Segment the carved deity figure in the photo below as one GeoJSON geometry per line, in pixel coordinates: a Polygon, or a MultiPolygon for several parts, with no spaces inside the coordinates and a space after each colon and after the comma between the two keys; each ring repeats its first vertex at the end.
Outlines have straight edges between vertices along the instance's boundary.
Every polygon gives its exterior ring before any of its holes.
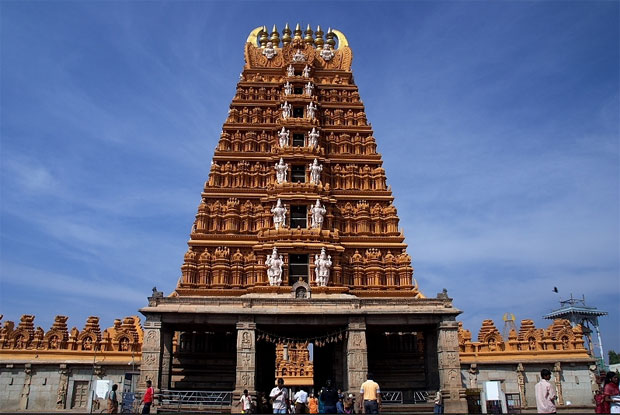
{"type": "Polygon", "coordinates": [[[271,255],[266,258],[265,264],[267,267],[267,274],[270,286],[279,286],[282,281],[282,270],[283,260],[281,255],[278,255],[277,249],[278,248],[274,247],[271,255]]]}
{"type": "Polygon", "coordinates": [[[279,140],[279,146],[283,148],[289,145],[289,130],[285,130],[284,126],[278,134],[279,140]]]}
{"type": "Polygon", "coordinates": [[[320,255],[315,255],[315,268],[316,284],[319,286],[327,286],[329,281],[331,265],[332,266],[331,255],[327,255],[324,246],[321,251],[320,255]]]}
{"type": "Polygon", "coordinates": [[[284,227],[285,222],[286,218],[286,209],[282,204],[280,199],[278,199],[276,206],[275,206],[271,209],[272,215],[273,213],[273,219],[275,228],[277,231],[280,227],[284,227]]]}
{"type": "Polygon", "coordinates": [[[320,56],[326,61],[330,61],[334,56],[334,52],[330,44],[324,44],[322,49],[320,53],[320,56]]]}
{"type": "Polygon", "coordinates": [[[282,103],[281,109],[282,107],[282,118],[285,119],[290,118],[291,114],[292,106],[286,100],[283,105],[282,103]]]}
{"type": "Polygon", "coordinates": [[[308,104],[307,109],[307,114],[308,118],[312,120],[313,119],[315,118],[315,113],[317,108],[316,104],[315,104],[311,102],[311,103],[308,104]]]}
{"type": "Polygon", "coordinates": [[[294,76],[294,67],[291,65],[290,64],[287,68],[287,76],[292,77],[294,76]]]}
{"type": "Polygon", "coordinates": [[[91,350],[92,348],[92,338],[88,336],[86,337],[85,337],[83,341],[82,348],[84,350],[91,350]]]}
{"type": "Polygon", "coordinates": [[[119,343],[119,350],[122,351],[129,351],[129,339],[125,337],[122,337],[119,343]]]}
{"type": "Polygon", "coordinates": [[[322,165],[319,165],[317,159],[314,159],[313,163],[309,164],[310,178],[311,182],[317,186],[320,182],[320,176],[323,169],[322,165]]]}
{"type": "Polygon", "coordinates": [[[306,78],[309,78],[310,76],[310,69],[309,65],[305,65],[305,66],[302,72],[302,76],[306,78]]]}
{"type": "Polygon", "coordinates": [[[310,147],[317,147],[318,145],[318,139],[320,135],[319,132],[317,132],[315,127],[313,127],[312,131],[308,133],[308,142],[310,147]]]}
{"type": "Polygon", "coordinates": [[[309,82],[305,85],[304,90],[306,95],[308,96],[312,96],[313,89],[314,87],[312,83],[310,82],[309,82]]]}
{"type": "Polygon", "coordinates": [[[292,85],[287,81],[284,86],[284,92],[287,96],[292,94],[293,90],[292,85]]]}
{"type": "Polygon", "coordinates": [[[276,163],[275,166],[277,183],[282,184],[280,183],[284,183],[287,181],[288,165],[288,164],[284,162],[282,158],[281,157],[279,163],[276,163]]]}
{"type": "Polygon", "coordinates": [[[269,41],[270,42],[267,42],[266,46],[262,53],[266,56],[268,60],[270,60],[277,54],[277,50],[273,47],[273,43],[269,41]]]}
{"type": "Polygon", "coordinates": [[[312,228],[321,228],[323,223],[325,214],[326,214],[326,210],[324,206],[322,206],[319,199],[317,199],[315,205],[311,207],[310,211],[312,216],[311,217],[312,220],[311,225],[312,228]]]}
{"type": "Polygon", "coordinates": [[[292,58],[293,62],[295,62],[297,63],[306,61],[306,57],[304,53],[300,50],[302,49],[297,49],[295,53],[292,58]]]}

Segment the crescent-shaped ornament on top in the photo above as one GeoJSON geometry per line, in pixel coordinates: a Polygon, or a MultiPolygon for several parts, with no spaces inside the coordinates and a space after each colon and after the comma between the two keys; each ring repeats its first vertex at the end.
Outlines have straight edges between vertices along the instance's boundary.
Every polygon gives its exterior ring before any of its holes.
{"type": "Polygon", "coordinates": [[[343,47],[347,47],[349,46],[348,41],[346,37],[343,33],[338,30],[334,29],[332,29],[332,31],[336,36],[338,39],[338,48],[336,49],[339,49],[343,47]]]}
{"type": "Polygon", "coordinates": [[[258,43],[258,34],[263,30],[263,26],[260,26],[251,31],[246,41],[246,43],[252,43],[255,47],[258,43]]]}

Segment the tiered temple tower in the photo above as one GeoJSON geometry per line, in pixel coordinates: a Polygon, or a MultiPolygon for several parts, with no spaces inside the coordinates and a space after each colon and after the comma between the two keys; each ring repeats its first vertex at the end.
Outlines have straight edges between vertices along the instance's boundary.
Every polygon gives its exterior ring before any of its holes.
{"type": "Polygon", "coordinates": [[[424,297],[418,288],[391,192],[372,130],[351,71],[352,53],[345,36],[337,30],[290,29],[287,24],[282,33],[262,27],[251,32],[245,46],[245,65],[216,149],[189,240],[177,287],[170,297],[156,291],[142,311],[146,316],[142,380],[151,379],[161,389],[183,389],[268,391],[283,366],[274,362],[282,344],[314,344],[314,385],[319,388],[328,377],[355,394],[370,368],[383,389],[400,393],[401,401],[411,400],[416,392],[443,389],[448,407],[461,408],[464,401],[459,374],[456,310],[445,293],[432,300],[424,297]]]}

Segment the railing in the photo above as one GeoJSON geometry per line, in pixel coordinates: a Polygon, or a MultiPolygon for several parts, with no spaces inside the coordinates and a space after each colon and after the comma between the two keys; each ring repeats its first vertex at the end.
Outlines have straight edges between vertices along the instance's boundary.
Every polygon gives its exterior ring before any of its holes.
{"type": "Polygon", "coordinates": [[[229,406],[232,402],[232,392],[228,391],[191,391],[169,390],[163,390],[158,395],[160,405],[171,409],[175,407],[180,411],[182,407],[184,411],[189,407],[220,406],[229,406]]]}
{"type": "Polygon", "coordinates": [[[393,404],[414,403],[412,404],[427,403],[430,392],[426,391],[413,391],[411,397],[408,392],[404,398],[402,391],[381,391],[381,398],[382,404],[390,405],[393,404]]]}

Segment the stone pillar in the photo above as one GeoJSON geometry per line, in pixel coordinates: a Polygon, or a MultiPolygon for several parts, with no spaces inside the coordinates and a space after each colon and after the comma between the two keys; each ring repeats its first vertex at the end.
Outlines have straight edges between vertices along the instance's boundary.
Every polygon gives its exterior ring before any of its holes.
{"type": "Polygon", "coordinates": [[[158,389],[161,367],[161,358],[160,354],[161,348],[161,325],[161,316],[157,315],[148,315],[144,324],[144,336],[140,369],[140,379],[138,387],[144,390],[146,389],[146,381],[151,380],[154,389],[158,389]]]}
{"type": "Polygon", "coordinates": [[[562,380],[562,374],[561,363],[557,361],[554,365],[553,372],[554,381],[556,389],[556,393],[558,398],[558,406],[563,406],[564,404],[563,392],[562,387],[561,378],[562,380]]]}
{"type": "Polygon", "coordinates": [[[252,317],[240,317],[236,325],[237,331],[237,355],[236,378],[235,389],[233,393],[233,404],[230,410],[234,413],[239,413],[239,407],[234,406],[246,388],[250,395],[255,397],[256,391],[255,381],[256,365],[256,337],[255,333],[256,325],[252,317]]]}
{"type": "Polygon", "coordinates": [[[26,363],[24,371],[25,375],[24,382],[20,397],[19,409],[24,410],[28,409],[29,398],[31,386],[32,378],[32,369],[30,363],[26,363]]]}
{"type": "Polygon", "coordinates": [[[462,385],[461,378],[458,345],[458,322],[445,320],[440,322],[439,327],[437,348],[439,365],[438,369],[440,382],[440,386],[444,400],[444,413],[467,413],[467,403],[465,397],[465,390],[462,385]]]}
{"type": "Polygon", "coordinates": [[[171,375],[172,357],[172,349],[173,335],[174,333],[172,329],[166,325],[163,325],[160,332],[161,338],[161,369],[159,389],[162,390],[169,390],[170,388],[171,375]]]}
{"type": "Polygon", "coordinates": [[[517,379],[519,391],[521,402],[521,408],[527,408],[528,404],[526,396],[525,379],[526,379],[524,367],[522,363],[518,363],[516,371],[517,373],[517,379]]]}
{"type": "Polygon", "coordinates": [[[350,317],[347,330],[346,359],[347,375],[345,387],[348,393],[354,393],[357,397],[361,384],[365,381],[368,370],[367,341],[366,343],[366,323],[364,317],[350,317]]]}
{"type": "Polygon", "coordinates": [[[60,376],[59,385],[57,390],[56,409],[65,409],[68,385],[68,381],[70,372],[66,364],[60,364],[59,371],[60,376]]]}

